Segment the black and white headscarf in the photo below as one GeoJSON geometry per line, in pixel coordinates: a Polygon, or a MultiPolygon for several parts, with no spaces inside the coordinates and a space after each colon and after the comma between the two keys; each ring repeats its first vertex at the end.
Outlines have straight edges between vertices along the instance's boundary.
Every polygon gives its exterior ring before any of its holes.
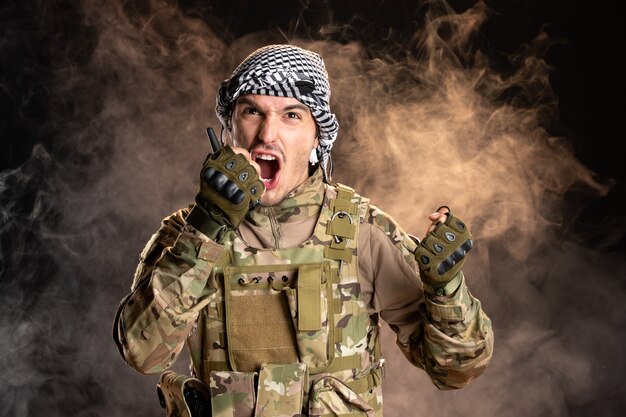
{"type": "Polygon", "coordinates": [[[321,55],[296,46],[279,44],[265,46],[253,52],[235,69],[230,78],[223,81],[219,86],[216,102],[216,113],[223,126],[230,128],[230,119],[235,102],[238,97],[247,94],[293,97],[309,107],[319,129],[319,145],[311,154],[310,160],[312,164],[321,163],[326,181],[330,181],[332,169],[330,152],[338,132],[338,123],[336,117],[331,111],[329,105],[331,92],[327,73],[321,55]]]}

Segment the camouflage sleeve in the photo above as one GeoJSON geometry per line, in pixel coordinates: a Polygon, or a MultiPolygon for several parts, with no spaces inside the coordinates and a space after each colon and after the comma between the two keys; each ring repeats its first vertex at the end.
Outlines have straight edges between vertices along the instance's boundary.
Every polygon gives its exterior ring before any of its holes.
{"type": "Polygon", "coordinates": [[[411,363],[427,372],[434,384],[441,389],[461,388],[484,372],[491,358],[493,349],[493,333],[490,319],[482,309],[480,301],[470,294],[461,271],[461,285],[451,294],[439,298],[425,294],[419,275],[418,266],[413,256],[416,246],[415,241],[401,229],[392,217],[372,205],[364,222],[372,227],[362,227],[369,237],[360,239],[366,244],[360,251],[359,263],[364,262],[372,277],[372,292],[373,308],[397,335],[397,343],[402,352],[411,363]]]}
{"type": "Polygon", "coordinates": [[[185,224],[184,217],[188,210],[181,210],[163,220],[161,227],[148,242],[140,256],[140,260],[134,278],[130,293],[121,302],[116,315],[114,325],[114,339],[125,361],[134,368],[143,373],[160,373],[173,363],[183,348],[185,340],[192,330],[199,313],[211,300],[214,290],[206,285],[214,263],[223,251],[223,246],[216,244],[192,227],[185,224]]]}

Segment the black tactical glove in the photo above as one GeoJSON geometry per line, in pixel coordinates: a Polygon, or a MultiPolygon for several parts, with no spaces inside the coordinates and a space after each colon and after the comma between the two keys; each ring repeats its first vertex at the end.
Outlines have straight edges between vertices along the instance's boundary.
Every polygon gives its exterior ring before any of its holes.
{"type": "Polygon", "coordinates": [[[445,286],[453,280],[461,268],[469,251],[473,245],[472,236],[463,221],[448,212],[446,221],[438,223],[435,227],[420,243],[415,252],[415,257],[419,265],[421,277],[425,284],[431,287],[436,295],[444,295],[446,291],[445,286]]]}
{"type": "Polygon", "coordinates": [[[198,229],[214,241],[220,241],[228,229],[236,229],[242,221],[248,211],[260,204],[260,198],[265,188],[256,170],[243,155],[235,153],[230,146],[224,146],[217,150],[206,159],[200,174],[200,189],[196,197],[196,203],[186,219],[187,223],[198,229]]]}

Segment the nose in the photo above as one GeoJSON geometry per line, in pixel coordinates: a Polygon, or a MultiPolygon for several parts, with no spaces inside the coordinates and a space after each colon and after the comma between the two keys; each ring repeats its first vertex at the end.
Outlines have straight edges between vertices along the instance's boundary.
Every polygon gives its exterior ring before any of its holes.
{"type": "Polygon", "coordinates": [[[278,139],[278,125],[279,121],[272,115],[266,115],[263,120],[259,128],[258,135],[257,135],[259,140],[264,143],[272,143],[278,139]]]}

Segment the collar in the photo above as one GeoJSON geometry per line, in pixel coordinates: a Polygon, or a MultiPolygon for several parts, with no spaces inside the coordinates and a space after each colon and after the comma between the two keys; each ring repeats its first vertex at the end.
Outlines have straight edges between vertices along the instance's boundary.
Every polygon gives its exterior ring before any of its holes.
{"type": "Polygon", "coordinates": [[[289,193],[279,204],[268,207],[259,206],[255,210],[248,212],[246,219],[254,225],[260,226],[266,223],[268,217],[274,217],[280,222],[286,223],[299,221],[319,213],[324,197],[324,183],[321,169],[317,169],[313,175],[309,177],[301,184],[289,193]]]}

